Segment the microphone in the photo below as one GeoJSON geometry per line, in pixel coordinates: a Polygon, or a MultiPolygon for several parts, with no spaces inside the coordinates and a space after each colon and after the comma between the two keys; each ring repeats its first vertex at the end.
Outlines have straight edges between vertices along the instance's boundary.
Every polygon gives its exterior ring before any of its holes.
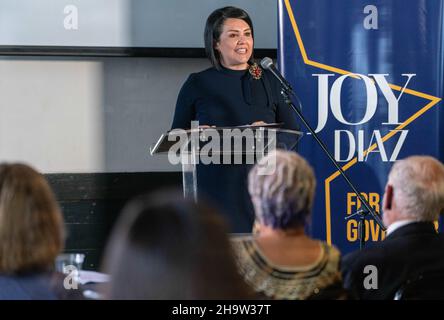
{"type": "Polygon", "coordinates": [[[263,69],[268,70],[275,76],[280,83],[283,88],[286,92],[294,95],[294,92],[291,86],[287,81],[280,73],[276,68],[273,63],[272,59],[268,57],[266,57],[261,60],[260,65],[261,65],[263,69]]]}

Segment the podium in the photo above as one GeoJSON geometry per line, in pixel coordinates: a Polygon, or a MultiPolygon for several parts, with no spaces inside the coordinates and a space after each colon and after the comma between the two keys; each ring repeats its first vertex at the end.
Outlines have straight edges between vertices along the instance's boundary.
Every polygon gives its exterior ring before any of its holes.
{"type": "Polygon", "coordinates": [[[150,155],[163,154],[168,154],[169,162],[174,165],[182,164],[183,190],[184,197],[192,198],[196,202],[198,198],[197,164],[207,165],[230,164],[254,164],[274,149],[295,150],[302,135],[300,131],[279,128],[281,124],[266,124],[262,125],[200,128],[197,126],[187,130],[175,129],[162,134],[155,144],[150,149],[150,155]]]}

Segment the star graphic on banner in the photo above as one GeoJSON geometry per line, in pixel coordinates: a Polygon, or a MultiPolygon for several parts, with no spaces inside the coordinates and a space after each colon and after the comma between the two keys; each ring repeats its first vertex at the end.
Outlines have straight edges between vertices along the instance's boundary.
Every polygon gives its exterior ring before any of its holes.
{"type": "MultiPolygon", "coordinates": [[[[309,58],[305,49],[299,29],[295,19],[290,0],[285,0],[285,7],[289,17],[304,63],[317,68],[343,75],[354,74],[353,72],[325,64],[314,61],[309,58]]],[[[406,88],[404,92],[411,95],[422,98],[429,101],[428,103],[387,134],[381,138],[383,142],[385,142],[394,136],[398,131],[403,129],[420,117],[434,106],[438,104],[442,99],[419,91],[406,88]]],[[[330,188],[331,182],[340,176],[339,170],[338,170],[325,179],[325,191],[326,227],[326,240],[329,245],[332,245],[331,226],[331,209],[330,188]]],[[[342,167],[344,172],[349,169],[358,162],[357,157],[355,157],[342,167]]],[[[369,148],[364,151],[364,156],[377,148],[377,144],[373,143],[369,148]]],[[[393,84],[389,84],[390,88],[397,91],[401,91],[403,87],[393,84]]]]}

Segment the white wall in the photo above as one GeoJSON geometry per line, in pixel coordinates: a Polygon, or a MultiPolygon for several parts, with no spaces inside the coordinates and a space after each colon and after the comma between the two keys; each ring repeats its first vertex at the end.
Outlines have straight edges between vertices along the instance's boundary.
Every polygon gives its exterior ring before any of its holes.
{"type": "Polygon", "coordinates": [[[206,68],[209,63],[204,59],[130,58],[75,59],[0,57],[0,161],[24,161],[47,173],[72,172],[127,172],[180,170],[167,164],[166,157],[151,157],[148,152],[150,147],[163,132],[170,127],[178,92],[189,73],[206,68]]]}
{"type": "MultiPolygon", "coordinates": [[[[164,131],[170,128],[177,96],[181,86],[189,74],[204,69],[209,65],[206,59],[130,58],[102,58],[10,57],[0,56],[0,161],[21,161],[29,163],[44,173],[77,172],[125,172],[181,170],[168,165],[166,156],[151,157],[148,152],[150,147],[164,131]]],[[[83,0],[68,1],[46,0],[36,10],[32,10],[34,5],[25,0],[16,1],[8,0],[0,5],[0,28],[6,32],[0,34],[0,44],[57,44],[61,45],[90,44],[88,38],[95,35],[96,29],[105,30],[117,45],[131,45],[203,46],[202,34],[206,16],[215,8],[227,5],[236,5],[245,8],[252,16],[256,32],[256,47],[276,48],[277,26],[277,3],[273,0],[235,0],[228,2],[221,0],[184,0],[164,1],[114,0],[109,3],[111,7],[100,13],[96,12],[104,0],[87,1],[83,0]],[[64,16],[62,7],[67,4],[77,5],[79,9],[79,30],[69,31],[62,29],[64,16]],[[103,13],[110,14],[111,27],[117,26],[123,33],[110,27],[104,28],[103,13]],[[61,42],[44,42],[51,37],[62,38],[61,42]],[[74,38],[85,36],[86,42],[76,42],[74,38]],[[129,33],[125,41],[118,37],[129,33]],[[22,24],[29,19],[35,22],[22,24]]],[[[98,39],[109,41],[108,36],[103,35],[95,39],[93,43],[99,45],[98,39]]]]}

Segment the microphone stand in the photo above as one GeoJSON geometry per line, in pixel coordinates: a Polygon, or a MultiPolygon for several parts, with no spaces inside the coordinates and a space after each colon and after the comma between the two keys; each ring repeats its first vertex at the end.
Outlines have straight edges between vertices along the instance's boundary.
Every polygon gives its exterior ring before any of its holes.
{"type": "Polygon", "coordinates": [[[360,250],[364,249],[365,243],[365,218],[369,213],[384,232],[386,229],[383,223],[377,214],[373,210],[368,203],[362,196],[355,187],[344,171],[342,169],[329,151],[326,146],[318,136],[305,118],[301,111],[302,107],[301,103],[299,99],[294,93],[289,85],[286,86],[282,85],[281,95],[283,96],[285,101],[296,113],[328,157],[335,166],[361,202],[364,208],[360,209],[353,214],[345,218],[345,220],[351,219],[353,217],[359,216],[358,231],[360,242],[360,250]],[[299,109],[294,106],[291,96],[294,96],[297,100],[299,107],[299,109]]]}

